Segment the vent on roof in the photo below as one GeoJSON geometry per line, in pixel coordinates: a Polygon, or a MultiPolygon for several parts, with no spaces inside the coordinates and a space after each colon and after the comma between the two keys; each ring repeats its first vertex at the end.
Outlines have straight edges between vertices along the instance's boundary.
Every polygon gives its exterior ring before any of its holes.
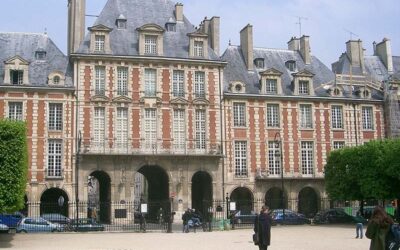
{"type": "Polygon", "coordinates": [[[170,32],[176,32],[176,21],[172,18],[171,17],[165,25],[166,30],[170,32]]]}
{"type": "Polygon", "coordinates": [[[292,60],[285,62],[285,65],[288,70],[292,72],[295,72],[296,70],[296,62],[292,60]]]}
{"type": "Polygon", "coordinates": [[[39,50],[35,52],[35,56],[36,60],[45,60],[46,58],[46,51],[40,50],[39,50]]]}
{"type": "Polygon", "coordinates": [[[117,19],[116,21],[116,25],[118,29],[126,29],[127,27],[127,20],[124,15],[121,14],[117,19]]]}

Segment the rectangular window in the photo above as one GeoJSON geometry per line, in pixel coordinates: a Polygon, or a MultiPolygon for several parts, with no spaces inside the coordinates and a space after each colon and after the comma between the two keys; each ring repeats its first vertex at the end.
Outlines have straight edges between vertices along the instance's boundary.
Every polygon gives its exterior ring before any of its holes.
{"type": "Polygon", "coordinates": [[[234,126],[237,127],[245,127],[246,125],[246,117],[245,115],[246,111],[246,107],[244,103],[233,103],[233,108],[234,126]]]}
{"type": "Polygon", "coordinates": [[[302,169],[302,174],[305,175],[312,175],[313,173],[313,168],[314,164],[313,162],[314,160],[313,155],[314,151],[313,146],[313,142],[301,142],[301,149],[302,169]]]}
{"type": "Polygon", "coordinates": [[[307,81],[299,81],[299,94],[302,95],[308,95],[310,94],[309,87],[309,82],[307,81]]]}
{"type": "Polygon", "coordinates": [[[204,56],[204,52],[203,41],[194,41],[194,56],[198,57],[202,57],[204,56]]]}
{"type": "Polygon", "coordinates": [[[62,140],[49,140],[48,143],[48,153],[47,172],[47,177],[62,177],[62,140]]]}
{"type": "Polygon", "coordinates": [[[333,149],[340,149],[345,147],[345,142],[343,141],[334,141],[333,144],[333,149]]]}
{"type": "Polygon", "coordinates": [[[374,129],[373,122],[373,111],[372,107],[362,107],[362,115],[363,129],[366,130],[372,130],[374,129]]]}
{"type": "Polygon", "coordinates": [[[96,66],[95,69],[95,95],[105,95],[105,88],[106,84],[105,83],[106,79],[105,74],[105,67],[101,66],[96,66]]]}
{"type": "Polygon", "coordinates": [[[235,176],[238,177],[247,177],[247,142],[245,141],[235,141],[235,148],[234,146],[235,154],[235,176]]]}
{"type": "Polygon", "coordinates": [[[267,104],[267,126],[270,127],[278,127],[280,126],[279,115],[279,104],[267,104]]]}
{"type": "Polygon", "coordinates": [[[184,150],[185,148],[186,131],[185,128],[185,110],[180,109],[176,109],[173,113],[173,134],[174,138],[173,142],[174,146],[174,149],[184,150]]]}
{"type": "Polygon", "coordinates": [[[126,108],[117,108],[116,127],[116,147],[122,149],[126,149],[128,145],[128,109],[126,108]]]}
{"type": "Polygon", "coordinates": [[[332,128],[335,129],[343,129],[343,117],[342,106],[333,106],[332,105],[331,110],[332,128]]]}
{"type": "Polygon", "coordinates": [[[93,125],[94,139],[94,146],[97,147],[102,148],[105,144],[105,108],[101,107],[95,107],[94,110],[94,121],[93,125]]]}
{"type": "Polygon", "coordinates": [[[8,105],[9,109],[8,116],[9,119],[14,120],[22,121],[23,119],[23,106],[22,102],[9,102],[8,105]]]}
{"type": "Polygon", "coordinates": [[[123,96],[127,96],[128,94],[128,68],[126,67],[118,67],[117,70],[117,95],[123,96]]]}
{"type": "Polygon", "coordinates": [[[62,130],[63,120],[63,105],[61,104],[50,103],[49,106],[49,117],[48,122],[49,122],[48,126],[49,130],[58,131],[62,130]]]}
{"type": "Polygon", "coordinates": [[[184,85],[184,71],[178,70],[174,70],[173,73],[173,96],[176,97],[183,97],[185,96],[184,85]]]}
{"type": "Polygon", "coordinates": [[[300,127],[303,128],[313,128],[312,115],[312,106],[308,104],[301,104],[300,107],[300,127]]]}
{"type": "Polygon", "coordinates": [[[148,149],[156,149],[157,137],[157,126],[156,109],[145,109],[145,128],[144,126],[145,134],[145,147],[148,149]]]}
{"type": "Polygon", "coordinates": [[[195,137],[196,143],[196,149],[205,149],[206,147],[206,123],[205,110],[196,110],[195,113],[195,133],[196,139],[195,137]]]}
{"type": "Polygon", "coordinates": [[[277,80],[275,79],[267,79],[266,82],[266,93],[269,94],[277,94],[277,80]]]}
{"type": "Polygon", "coordinates": [[[156,95],[156,70],[154,69],[145,69],[145,96],[148,97],[155,97],[156,95]]]}
{"type": "Polygon", "coordinates": [[[268,142],[268,167],[269,175],[276,176],[281,174],[281,159],[280,154],[283,152],[280,152],[279,144],[273,141],[269,141],[271,142],[268,142]]]}
{"type": "Polygon", "coordinates": [[[157,53],[157,36],[147,35],[145,35],[145,54],[156,55],[157,53]]]}
{"type": "Polygon", "coordinates": [[[103,35],[95,35],[95,52],[104,52],[105,50],[105,36],[103,35]]]}
{"type": "Polygon", "coordinates": [[[10,76],[11,84],[16,85],[22,85],[23,83],[23,70],[10,70],[10,76]]]}
{"type": "Polygon", "coordinates": [[[195,93],[195,98],[204,98],[205,96],[205,73],[203,72],[197,72],[199,71],[195,72],[195,87],[194,89],[195,93]]]}

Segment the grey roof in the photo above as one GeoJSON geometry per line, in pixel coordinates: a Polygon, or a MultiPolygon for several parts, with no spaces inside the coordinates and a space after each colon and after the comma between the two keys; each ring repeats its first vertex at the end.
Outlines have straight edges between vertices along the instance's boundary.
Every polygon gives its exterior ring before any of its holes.
{"type": "Polygon", "coordinates": [[[225,81],[224,86],[224,92],[228,92],[228,87],[231,82],[236,81],[240,81],[246,84],[246,94],[260,94],[260,72],[273,68],[283,73],[282,76],[282,86],[283,94],[288,96],[293,95],[293,91],[292,82],[293,78],[292,74],[295,73],[288,70],[284,64],[288,61],[296,61],[297,72],[304,70],[306,70],[314,74],[313,81],[316,96],[329,96],[327,90],[320,87],[324,84],[332,83],[335,78],[334,74],[319,60],[314,56],[312,55],[311,64],[307,65],[304,62],[299,52],[290,50],[278,49],[254,48],[253,51],[254,59],[260,58],[264,58],[264,69],[255,68],[253,71],[248,71],[242,54],[240,46],[229,46],[221,58],[228,63],[224,71],[224,77],[225,81]]]}
{"type": "Polygon", "coordinates": [[[72,72],[69,67],[68,58],[63,54],[49,37],[45,34],[19,33],[0,33],[0,84],[4,84],[4,62],[9,59],[15,56],[19,56],[29,62],[29,84],[35,86],[47,86],[47,81],[49,74],[55,71],[62,71],[66,76],[65,86],[73,86],[71,78],[72,72]],[[46,51],[46,60],[36,60],[35,55],[36,51],[46,51]]]}
{"type": "MultiPolygon", "coordinates": [[[[110,33],[110,39],[112,55],[119,56],[138,56],[138,32],[136,29],[146,24],[156,24],[165,29],[165,24],[175,20],[175,3],[168,0],[108,0],[108,1],[94,25],[104,25],[113,29],[110,33]],[[127,19],[127,29],[117,29],[115,24],[116,20],[121,14],[127,19]]],[[[184,21],[176,23],[176,32],[168,31],[163,32],[164,40],[163,46],[164,50],[164,57],[179,58],[189,58],[189,37],[186,35],[196,31],[194,26],[184,17],[184,21]]],[[[77,53],[89,54],[90,39],[90,35],[87,34],[83,43],[77,53]]],[[[208,48],[209,60],[219,60],[219,58],[211,48],[208,48]]]]}
{"type": "Polygon", "coordinates": [[[399,79],[400,79],[400,56],[393,56],[393,71],[394,71],[393,75],[399,79]]]}

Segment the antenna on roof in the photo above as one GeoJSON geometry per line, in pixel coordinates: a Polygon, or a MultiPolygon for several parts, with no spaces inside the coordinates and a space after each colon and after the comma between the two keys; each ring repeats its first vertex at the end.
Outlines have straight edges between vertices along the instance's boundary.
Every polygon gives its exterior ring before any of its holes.
{"type": "Polygon", "coordinates": [[[344,28],[343,28],[348,34],[349,32],[350,38],[351,41],[353,37],[353,35],[357,37],[358,37],[358,35],[349,30],[348,30],[344,28]]]}
{"type": "Polygon", "coordinates": [[[299,37],[303,36],[302,35],[302,20],[308,20],[308,18],[306,17],[298,16],[294,16],[298,18],[298,22],[295,23],[298,25],[299,25],[299,37]]]}

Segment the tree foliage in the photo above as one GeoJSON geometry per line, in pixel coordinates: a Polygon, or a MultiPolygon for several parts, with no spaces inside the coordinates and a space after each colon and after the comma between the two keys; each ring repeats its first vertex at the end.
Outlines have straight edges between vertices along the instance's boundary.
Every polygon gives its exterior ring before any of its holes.
{"type": "Polygon", "coordinates": [[[331,199],[340,200],[355,200],[378,199],[391,199],[400,197],[399,180],[400,182],[400,140],[382,140],[378,141],[372,141],[363,145],[355,147],[349,147],[333,151],[328,156],[325,172],[326,189],[331,199]]]}
{"type": "Polygon", "coordinates": [[[28,159],[26,128],[25,123],[17,121],[5,120],[0,120],[0,213],[9,212],[13,212],[23,208],[24,204],[24,198],[27,179],[28,159]]]}

